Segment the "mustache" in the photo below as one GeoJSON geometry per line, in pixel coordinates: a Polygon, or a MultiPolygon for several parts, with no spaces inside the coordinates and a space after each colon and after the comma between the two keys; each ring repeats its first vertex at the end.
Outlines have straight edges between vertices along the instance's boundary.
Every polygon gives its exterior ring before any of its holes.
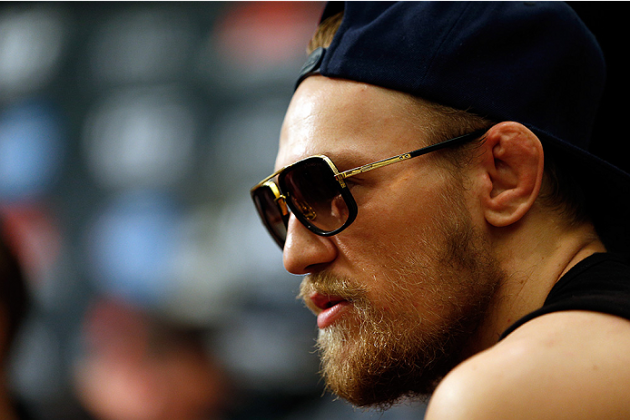
{"type": "Polygon", "coordinates": [[[317,293],[326,296],[333,296],[351,302],[362,302],[366,301],[367,290],[363,287],[351,281],[350,279],[333,275],[329,273],[315,273],[305,276],[302,280],[297,298],[306,302],[313,293],[317,293]]]}

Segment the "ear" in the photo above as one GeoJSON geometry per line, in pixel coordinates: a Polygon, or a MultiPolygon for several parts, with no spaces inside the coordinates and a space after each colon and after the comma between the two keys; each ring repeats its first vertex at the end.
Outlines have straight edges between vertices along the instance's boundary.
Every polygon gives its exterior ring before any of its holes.
{"type": "Polygon", "coordinates": [[[537,136],[522,124],[513,122],[502,122],[492,127],[487,133],[484,145],[481,164],[482,176],[481,202],[485,218],[491,225],[498,227],[508,226],[520,220],[530,209],[538,196],[542,182],[544,167],[544,154],[542,145],[537,136]]]}

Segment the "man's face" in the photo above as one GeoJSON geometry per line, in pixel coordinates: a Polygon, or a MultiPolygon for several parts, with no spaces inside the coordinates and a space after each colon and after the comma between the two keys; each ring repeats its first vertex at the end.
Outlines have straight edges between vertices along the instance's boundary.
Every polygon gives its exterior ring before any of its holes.
{"type": "MultiPolygon", "coordinates": [[[[431,154],[347,179],[359,209],[356,221],[340,234],[327,238],[314,235],[291,216],[283,257],[286,269],[295,274],[305,274],[300,293],[307,306],[317,314],[320,331],[318,342],[322,357],[323,373],[329,389],[356,405],[389,404],[403,395],[430,393],[439,379],[455,366],[487,307],[500,278],[500,273],[481,232],[470,216],[460,178],[449,175],[447,166],[438,164],[438,154],[431,154]]],[[[294,96],[284,121],[276,167],[281,167],[315,154],[327,154],[341,171],[419,148],[427,144],[429,127],[436,122],[418,108],[414,108],[397,93],[372,86],[316,76],[304,81],[294,96]]]]}

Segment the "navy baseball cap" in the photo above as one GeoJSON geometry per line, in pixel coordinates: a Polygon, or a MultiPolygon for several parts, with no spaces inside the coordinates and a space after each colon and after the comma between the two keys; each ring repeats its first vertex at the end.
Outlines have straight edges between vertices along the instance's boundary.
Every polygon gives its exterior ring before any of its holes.
{"type": "Polygon", "coordinates": [[[608,249],[612,251],[630,251],[630,175],[589,152],[589,144],[597,139],[597,133],[592,133],[598,107],[605,86],[606,70],[603,54],[594,36],[571,8],[563,2],[350,2],[329,2],[325,8],[321,20],[344,11],[343,20],[330,46],[313,51],[301,71],[297,84],[312,74],[358,81],[408,93],[451,107],[468,111],[495,121],[517,121],[528,127],[540,138],[544,148],[554,148],[558,157],[572,172],[585,191],[587,208],[608,249]]]}

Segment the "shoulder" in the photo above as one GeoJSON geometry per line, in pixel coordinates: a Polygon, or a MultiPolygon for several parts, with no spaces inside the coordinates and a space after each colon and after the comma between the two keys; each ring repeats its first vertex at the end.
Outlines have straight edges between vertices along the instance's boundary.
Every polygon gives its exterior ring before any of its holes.
{"type": "Polygon", "coordinates": [[[630,382],[630,321],[610,315],[581,311],[567,311],[545,315],[526,323],[493,347],[466,360],[445,377],[436,390],[429,404],[425,420],[538,419],[630,419],[630,401],[627,397],[630,382]]]}

